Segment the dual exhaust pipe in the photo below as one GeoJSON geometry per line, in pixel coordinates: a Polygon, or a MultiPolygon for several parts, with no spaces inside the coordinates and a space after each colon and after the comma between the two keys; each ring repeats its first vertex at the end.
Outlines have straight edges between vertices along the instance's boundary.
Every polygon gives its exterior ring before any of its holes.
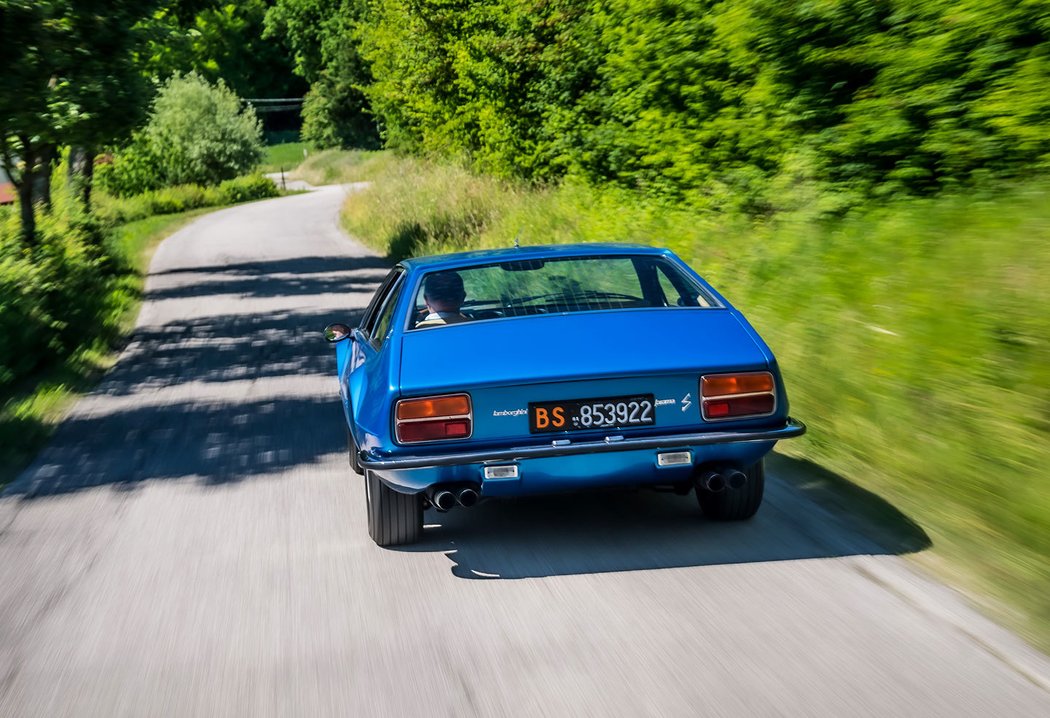
{"type": "Polygon", "coordinates": [[[719,470],[709,469],[701,471],[697,476],[696,481],[697,487],[713,493],[719,493],[727,489],[736,490],[745,486],[748,480],[747,474],[739,469],[730,467],[719,470]]]}
{"type": "Polygon", "coordinates": [[[468,486],[461,487],[433,487],[427,491],[427,496],[430,502],[438,511],[445,512],[458,505],[467,508],[476,505],[480,498],[480,493],[476,486],[468,486]]]}

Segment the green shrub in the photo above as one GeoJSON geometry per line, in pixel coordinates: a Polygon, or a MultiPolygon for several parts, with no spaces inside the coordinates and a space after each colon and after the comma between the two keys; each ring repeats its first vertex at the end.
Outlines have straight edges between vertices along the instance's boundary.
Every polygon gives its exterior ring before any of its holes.
{"type": "Polygon", "coordinates": [[[274,182],[261,175],[253,175],[225,181],[218,186],[218,195],[222,203],[236,203],[278,196],[279,192],[274,182]]]}
{"type": "MultiPolygon", "coordinates": [[[[977,182],[988,174],[1019,178],[1050,164],[1050,22],[1045,3],[998,0],[839,0],[819,2],[764,0],[605,0],[434,2],[372,0],[365,15],[344,12],[351,28],[320,22],[289,24],[294,42],[309,49],[296,35],[313,35],[322,49],[356,38],[369,65],[369,78],[326,51],[308,77],[316,90],[350,80],[363,87],[388,144],[426,156],[467,157],[476,169],[499,176],[545,181],[562,176],[580,176],[597,185],[612,184],[709,208],[741,209],[755,216],[783,208],[772,179],[797,172],[800,155],[807,158],[805,174],[836,189],[838,208],[874,196],[929,193],[977,182]]],[[[311,134],[325,136],[318,124],[340,118],[311,114],[311,134]]]]}
{"type": "Polygon", "coordinates": [[[156,215],[177,213],[201,208],[241,202],[277,196],[279,193],[274,183],[261,175],[248,175],[223,182],[218,187],[202,187],[198,185],[184,185],[162,188],[127,197],[117,197],[101,194],[96,198],[94,215],[102,225],[110,227],[156,215]]]}
{"type": "Polygon", "coordinates": [[[138,132],[129,146],[113,154],[109,162],[101,163],[95,168],[94,181],[96,188],[116,196],[131,196],[162,187],[162,177],[158,169],[161,161],[152,150],[152,145],[138,132]]]}
{"type": "Polygon", "coordinates": [[[186,185],[156,189],[125,198],[97,192],[94,213],[85,216],[78,199],[66,188],[66,169],[61,165],[52,176],[53,212],[38,214],[39,245],[30,251],[20,241],[20,214],[5,208],[0,213],[0,388],[30,373],[39,366],[104,338],[117,329],[120,311],[128,302],[125,277],[118,276],[134,270],[132,261],[112,239],[114,227],[149,217],[276,196],[278,192],[273,182],[258,174],[225,181],[217,187],[186,185]]]}
{"type": "Polygon", "coordinates": [[[128,147],[114,153],[112,164],[100,167],[98,182],[102,189],[119,196],[129,196],[164,187],[191,184],[213,186],[249,171],[260,163],[264,155],[261,125],[252,107],[242,107],[241,99],[221,82],[213,85],[194,73],[173,76],[161,88],[153,103],[148,122],[128,147]]]}
{"type": "Polygon", "coordinates": [[[31,251],[24,249],[20,241],[17,217],[7,216],[0,221],[0,338],[0,387],[20,378],[57,355],[65,354],[83,342],[85,336],[98,336],[98,317],[104,315],[107,274],[107,265],[91,224],[74,215],[72,220],[59,212],[39,216],[38,222],[38,246],[31,251]]]}

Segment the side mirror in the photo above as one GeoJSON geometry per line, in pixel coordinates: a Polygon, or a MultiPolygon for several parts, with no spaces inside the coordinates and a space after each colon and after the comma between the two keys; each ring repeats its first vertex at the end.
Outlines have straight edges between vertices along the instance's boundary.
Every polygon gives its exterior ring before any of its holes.
{"type": "Polygon", "coordinates": [[[324,330],[324,336],[326,341],[330,343],[335,343],[343,340],[351,336],[352,330],[348,325],[340,323],[334,323],[327,326],[324,330]]]}

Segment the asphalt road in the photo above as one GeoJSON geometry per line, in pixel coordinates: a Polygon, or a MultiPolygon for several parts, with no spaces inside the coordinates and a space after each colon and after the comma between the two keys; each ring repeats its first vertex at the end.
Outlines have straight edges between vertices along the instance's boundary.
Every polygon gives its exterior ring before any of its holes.
{"type": "Polygon", "coordinates": [[[44,454],[0,499],[0,716],[364,716],[581,715],[608,716],[1050,716],[1047,660],[972,611],[954,592],[918,574],[897,554],[924,547],[922,534],[877,542],[859,532],[851,516],[821,509],[800,489],[771,477],[767,502],[750,524],[721,525],[703,521],[692,498],[642,493],[617,493],[497,502],[429,518],[424,543],[407,550],[380,550],[366,537],[363,486],[348,470],[331,353],[318,332],[327,321],[355,319],[384,271],[384,263],[337,231],[335,219],[348,189],[330,186],[311,193],[241,206],[208,215],[166,240],[156,254],[135,339],[95,393],[79,402],[44,454]]]}

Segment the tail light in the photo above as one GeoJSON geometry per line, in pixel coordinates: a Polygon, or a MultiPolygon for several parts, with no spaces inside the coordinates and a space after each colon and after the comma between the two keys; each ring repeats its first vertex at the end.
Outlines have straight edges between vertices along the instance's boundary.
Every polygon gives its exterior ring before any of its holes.
{"type": "Polygon", "coordinates": [[[397,402],[395,410],[395,424],[396,436],[399,443],[412,443],[470,438],[472,431],[472,409],[469,394],[448,395],[401,400],[397,402]]]}
{"type": "Polygon", "coordinates": [[[701,377],[702,416],[705,421],[714,421],[765,416],[773,414],[776,408],[775,383],[771,372],[750,372],[746,373],[711,375],[701,377]]]}

